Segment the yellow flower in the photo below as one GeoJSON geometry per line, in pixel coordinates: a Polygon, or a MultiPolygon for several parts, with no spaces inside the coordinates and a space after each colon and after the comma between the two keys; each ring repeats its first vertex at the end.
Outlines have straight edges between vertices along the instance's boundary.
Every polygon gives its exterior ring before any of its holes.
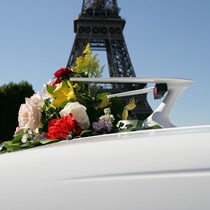
{"type": "Polygon", "coordinates": [[[64,102],[69,100],[72,99],[76,100],[76,98],[72,84],[68,81],[67,82],[63,82],[59,84],[53,92],[54,94],[55,100],[52,101],[52,106],[56,107],[60,107],[60,105],[64,102]]]}
{"type": "Polygon", "coordinates": [[[106,96],[102,101],[99,106],[99,108],[104,108],[108,106],[110,101],[108,97],[106,96]]]}
{"type": "Polygon", "coordinates": [[[128,104],[128,105],[125,106],[122,114],[122,120],[127,120],[128,116],[128,111],[129,111],[133,110],[136,106],[136,101],[133,99],[131,99],[128,104]]]}
{"type": "Polygon", "coordinates": [[[77,57],[76,61],[76,65],[71,67],[73,71],[79,74],[84,74],[88,77],[101,77],[103,70],[104,67],[102,67],[100,68],[99,62],[100,64],[100,59],[98,59],[97,54],[95,55],[93,55],[91,50],[90,48],[90,44],[87,44],[82,56],[77,57]]]}
{"type": "Polygon", "coordinates": [[[85,51],[84,49],[83,54],[90,54],[91,52],[90,48],[90,44],[88,43],[86,46],[85,51]]]}

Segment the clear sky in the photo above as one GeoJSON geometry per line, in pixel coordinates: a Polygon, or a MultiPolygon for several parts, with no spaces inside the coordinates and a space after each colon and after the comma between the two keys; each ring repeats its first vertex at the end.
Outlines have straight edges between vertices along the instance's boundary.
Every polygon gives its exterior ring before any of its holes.
{"type": "MultiPolygon", "coordinates": [[[[135,72],[140,77],[178,77],[191,79],[195,81],[179,98],[170,115],[171,121],[178,126],[199,125],[210,124],[210,87],[209,87],[210,75],[210,0],[118,0],[118,5],[121,9],[120,15],[127,21],[124,31],[124,35],[135,72]]],[[[0,86],[11,82],[18,82],[24,80],[30,82],[36,92],[41,91],[43,84],[53,77],[53,74],[58,68],[66,66],[73,43],[75,35],[73,31],[73,20],[80,13],[83,0],[0,0],[0,69],[1,73],[0,80],[0,86]]],[[[152,102],[152,97],[147,98],[154,109],[157,104],[152,102]]],[[[104,59],[103,54],[99,54],[99,58],[104,59]]]]}

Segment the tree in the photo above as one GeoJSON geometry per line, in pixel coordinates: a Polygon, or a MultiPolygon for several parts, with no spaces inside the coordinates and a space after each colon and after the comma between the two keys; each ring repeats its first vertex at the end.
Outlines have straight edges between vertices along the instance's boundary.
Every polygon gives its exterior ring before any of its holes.
{"type": "Polygon", "coordinates": [[[27,81],[23,81],[17,84],[12,82],[11,82],[7,84],[0,87],[0,139],[0,143],[3,141],[12,139],[16,128],[18,125],[18,113],[20,105],[25,102],[25,97],[29,97],[33,95],[34,91],[31,84],[30,85],[27,81]]]}

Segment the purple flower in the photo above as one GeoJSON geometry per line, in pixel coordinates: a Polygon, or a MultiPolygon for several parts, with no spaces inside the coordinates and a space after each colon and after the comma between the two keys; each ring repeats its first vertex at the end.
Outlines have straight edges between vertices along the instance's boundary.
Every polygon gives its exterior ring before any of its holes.
{"type": "Polygon", "coordinates": [[[45,138],[44,135],[44,134],[40,135],[36,135],[33,139],[33,141],[40,140],[45,138]]]}
{"type": "Polygon", "coordinates": [[[92,126],[95,131],[97,132],[101,131],[104,127],[104,122],[102,121],[98,121],[100,122],[93,122],[92,126]]]}
{"type": "Polygon", "coordinates": [[[108,121],[110,122],[106,122],[105,124],[105,128],[109,133],[111,131],[113,126],[112,122],[108,121]]]}
{"type": "Polygon", "coordinates": [[[97,132],[99,132],[103,129],[104,131],[111,132],[113,126],[112,121],[113,123],[114,119],[113,115],[107,114],[108,115],[104,115],[100,117],[98,122],[94,122],[92,125],[93,129],[97,132]]]}

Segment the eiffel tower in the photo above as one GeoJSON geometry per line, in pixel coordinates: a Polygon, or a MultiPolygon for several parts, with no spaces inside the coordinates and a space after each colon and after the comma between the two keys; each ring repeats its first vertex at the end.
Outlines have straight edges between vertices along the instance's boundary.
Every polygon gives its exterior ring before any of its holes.
{"type": "MultiPolygon", "coordinates": [[[[81,13],[78,18],[74,20],[74,31],[76,35],[70,56],[67,65],[69,67],[75,64],[76,58],[82,54],[88,42],[89,44],[90,42],[91,50],[96,51],[106,51],[107,55],[108,67],[110,77],[136,77],[135,71],[134,71],[128,51],[124,37],[123,31],[126,21],[121,18],[119,14],[120,10],[117,4],[117,0],[83,0],[82,8],[81,13]]],[[[147,101],[146,94],[135,96],[135,100],[138,100],[137,104],[137,108],[130,113],[131,118],[137,118],[143,120],[147,118],[152,112],[152,110],[147,101]]],[[[114,93],[142,88],[144,88],[146,84],[121,84],[112,84],[110,89],[108,91],[114,93]]],[[[123,98],[124,102],[127,103],[129,98],[123,98]]],[[[104,88],[103,91],[107,91],[106,88],[104,88]]]]}

